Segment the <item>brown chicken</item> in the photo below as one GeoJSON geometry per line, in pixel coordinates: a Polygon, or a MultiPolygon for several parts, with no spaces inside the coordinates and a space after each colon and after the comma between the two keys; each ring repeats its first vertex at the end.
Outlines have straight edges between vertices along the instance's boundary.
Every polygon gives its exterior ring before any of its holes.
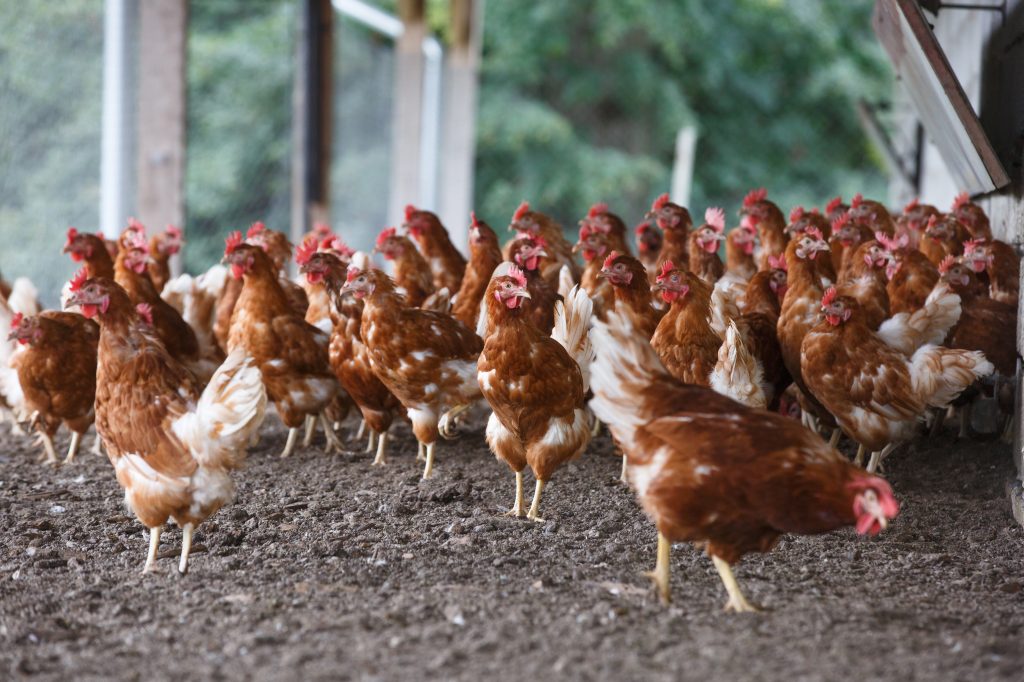
{"type": "Polygon", "coordinates": [[[998,240],[973,239],[965,242],[963,260],[974,272],[978,279],[988,284],[989,296],[994,300],[1016,306],[1019,298],[1020,258],[1012,246],[998,240]]]}
{"type": "Polygon", "coordinates": [[[361,336],[361,321],[364,304],[362,300],[352,296],[343,296],[341,292],[347,277],[347,264],[333,254],[325,252],[313,253],[300,252],[296,257],[300,270],[310,282],[323,285],[330,293],[334,310],[334,327],[331,335],[329,351],[330,366],[341,385],[359,409],[370,433],[367,451],[372,450],[375,436],[377,440],[374,465],[385,465],[388,433],[395,416],[401,408],[401,404],[377,377],[373,370],[368,349],[361,336]]]}
{"type": "Polygon", "coordinates": [[[529,203],[524,200],[516,210],[507,229],[515,232],[516,236],[504,246],[503,253],[505,261],[512,261],[510,248],[521,236],[540,236],[545,244],[545,254],[539,262],[538,269],[552,289],[557,290],[559,275],[562,266],[568,266],[573,281],[579,281],[583,272],[573,256],[573,246],[565,237],[560,225],[549,216],[539,211],[531,210],[529,203]]]}
{"type": "Polygon", "coordinates": [[[871,234],[881,231],[890,237],[895,235],[895,224],[887,208],[879,202],[863,198],[861,194],[857,194],[852,198],[849,212],[851,223],[869,228],[871,234]]]}
{"type": "Polygon", "coordinates": [[[110,279],[114,279],[114,263],[102,236],[80,232],[71,226],[67,232],[67,240],[61,252],[69,254],[74,262],[84,262],[90,277],[102,277],[110,279]]]}
{"type": "Polygon", "coordinates": [[[433,277],[433,289],[438,290],[447,288],[449,292],[457,292],[460,288],[466,267],[466,260],[451,242],[448,232],[436,214],[407,204],[405,211],[405,229],[417,243],[428,264],[433,277]]]}
{"type": "Polygon", "coordinates": [[[887,249],[892,258],[886,272],[889,281],[886,286],[889,299],[890,314],[895,315],[905,312],[913,312],[920,309],[933,289],[939,278],[938,270],[925,255],[911,245],[911,240],[905,231],[894,239],[880,232],[876,234],[876,240],[887,249]]]}
{"type": "Polygon", "coordinates": [[[665,262],[654,286],[669,307],[650,340],[652,346],[671,375],[683,383],[709,387],[711,374],[718,360],[718,353],[722,340],[712,329],[708,321],[710,315],[712,287],[695,274],[677,268],[670,262],[665,262]]]}
{"type": "Polygon", "coordinates": [[[891,261],[890,255],[883,245],[874,239],[861,244],[854,253],[845,278],[838,288],[841,295],[848,296],[857,300],[861,313],[861,321],[872,330],[877,330],[881,323],[889,317],[889,301],[887,291],[888,280],[886,273],[891,261]]]}
{"type": "MultiPolygon", "coordinates": [[[[64,464],[70,463],[76,454],[81,437],[93,423],[96,373],[96,355],[100,329],[95,323],[76,313],[47,311],[27,317],[19,313],[14,316],[9,337],[24,346],[25,350],[13,356],[12,367],[17,373],[27,409],[43,443],[47,463],[56,465],[58,461],[52,440],[60,425],[64,424],[72,432],[72,440],[64,464]]],[[[84,269],[72,281],[84,282],[88,275],[84,269]]]]}
{"type": "Polygon", "coordinates": [[[644,265],[647,271],[649,282],[653,284],[659,271],[657,265],[663,244],[663,234],[648,219],[637,225],[634,229],[636,240],[638,258],[644,265]]]}
{"type": "Polygon", "coordinates": [[[593,229],[588,225],[584,224],[580,230],[579,240],[573,249],[582,254],[584,266],[579,285],[587,292],[594,304],[596,314],[600,317],[607,306],[611,305],[613,297],[611,284],[601,276],[603,263],[608,254],[613,251],[609,242],[609,235],[601,231],[593,229]]]}
{"type": "Polygon", "coordinates": [[[301,316],[305,316],[308,309],[308,301],[302,287],[289,278],[287,269],[292,258],[293,247],[286,234],[282,232],[269,229],[261,221],[252,224],[246,234],[246,243],[261,247],[270,258],[278,275],[280,285],[293,309],[301,316]]]}
{"type": "Polygon", "coordinates": [[[291,456],[297,440],[299,428],[306,422],[319,418],[327,438],[327,451],[343,449],[324,412],[341,389],[328,363],[329,336],[307,322],[295,311],[280,284],[278,272],[264,248],[243,242],[240,232],[234,232],[227,239],[223,262],[228,266],[234,278],[243,280],[243,289],[233,310],[227,349],[229,353],[241,348],[260,370],[267,395],[290,432],[281,457],[291,456]]]}
{"type": "Polygon", "coordinates": [[[657,562],[652,577],[663,599],[670,597],[670,547],[672,542],[692,542],[706,551],[718,570],[729,596],[726,607],[738,611],[756,610],[743,595],[730,568],[749,552],[769,552],[784,533],[817,534],[853,525],[860,534],[878,534],[898,514],[898,505],[887,482],[851,465],[841,454],[796,422],[776,413],[750,408],[704,388],[682,384],[667,372],[643,337],[634,332],[625,319],[612,312],[608,324],[597,322],[593,333],[597,357],[592,369],[593,411],[607,426],[628,457],[630,479],[640,502],[658,530],[657,562]]]}
{"type": "Polygon", "coordinates": [[[760,248],[756,256],[758,270],[768,269],[768,257],[773,256],[779,256],[785,252],[788,240],[785,232],[786,224],[785,216],[776,204],[767,198],[767,191],[764,187],[751,191],[745,196],[740,213],[758,233],[760,244],[760,248]]]}
{"type": "MultiPolygon", "coordinates": [[[[511,261],[519,267],[526,276],[531,297],[523,303],[523,310],[539,329],[550,331],[553,325],[555,305],[560,299],[558,292],[542,274],[540,269],[547,252],[547,245],[543,237],[524,234],[516,239],[508,248],[511,261]]],[[[480,337],[486,339],[491,331],[487,326],[486,334],[480,337]]]]}
{"type": "Polygon", "coordinates": [[[719,208],[708,208],[705,213],[705,223],[691,232],[689,239],[689,270],[697,275],[706,282],[712,285],[722,277],[725,271],[725,267],[718,253],[721,242],[725,240],[725,215],[723,210],[719,208]]]}
{"type": "Polygon", "coordinates": [[[503,261],[497,234],[487,223],[478,219],[474,211],[471,216],[469,239],[470,256],[461,286],[454,300],[451,311],[452,315],[470,329],[475,329],[481,315],[481,302],[494,269],[503,261]]]}
{"type": "Polygon", "coordinates": [[[852,222],[850,212],[840,214],[832,223],[832,236],[829,241],[829,246],[831,254],[830,262],[836,278],[828,280],[832,283],[843,281],[846,277],[857,249],[861,244],[875,238],[869,227],[852,222]]]}
{"type": "Polygon", "coordinates": [[[661,274],[663,265],[667,260],[684,266],[689,263],[689,232],[692,227],[692,219],[687,209],[670,201],[668,193],[664,193],[655,199],[645,218],[653,219],[663,235],[662,245],[656,262],[657,274],[661,274]]]}
{"type": "Polygon", "coordinates": [[[754,256],[754,252],[757,245],[757,232],[748,221],[729,231],[726,237],[725,245],[726,255],[726,273],[740,281],[749,281],[758,270],[754,256]]]}
{"type": "Polygon", "coordinates": [[[601,202],[591,206],[585,219],[580,221],[581,234],[584,227],[603,233],[608,237],[608,243],[611,249],[616,250],[620,253],[630,253],[627,235],[627,228],[623,220],[617,215],[610,212],[607,203],[601,202]]]}
{"type": "Polygon", "coordinates": [[[900,238],[906,234],[907,244],[910,248],[917,249],[930,216],[937,216],[941,213],[932,205],[922,203],[916,198],[905,205],[902,213],[896,220],[896,238],[900,238]]]}
{"type": "Polygon", "coordinates": [[[963,243],[968,239],[969,234],[960,221],[950,214],[929,217],[923,237],[919,245],[920,249],[936,268],[948,255],[959,256],[963,253],[963,243]]]}
{"type": "Polygon", "coordinates": [[[164,287],[171,276],[169,260],[172,256],[180,252],[183,245],[183,236],[181,228],[169,224],[164,232],[155,234],[150,239],[148,247],[150,259],[148,266],[148,273],[154,287],[158,293],[163,291],[164,287]]]}
{"type": "Polygon", "coordinates": [[[948,283],[961,298],[962,311],[959,319],[946,338],[944,345],[951,348],[981,351],[994,366],[996,372],[1005,377],[1013,377],[1016,373],[1016,344],[1017,310],[1013,305],[993,300],[985,295],[984,287],[980,287],[973,270],[966,264],[958,262],[950,255],[940,266],[941,279],[948,283]]]}
{"type": "Polygon", "coordinates": [[[478,382],[481,393],[493,410],[487,425],[486,437],[491,450],[511,467],[516,479],[516,498],[509,515],[542,522],[539,512],[542,490],[555,471],[568,461],[580,455],[590,440],[591,430],[585,409],[586,378],[591,357],[588,329],[591,315],[590,302],[585,292],[574,286],[565,304],[559,303],[555,330],[549,335],[548,331],[537,328],[520,303],[530,297],[524,272],[509,262],[496,269],[485,296],[489,325],[493,330],[486,340],[478,361],[478,382]],[[526,466],[530,467],[536,479],[535,495],[529,511],[524,513],[523,478],[522,473],[526,466]]]}
{"type": "Polygon", "coordinates": [[[612,286],[614,301],[613,308],[628,318],[636,331],[650,340],[665,312],[655,308],[650,286],[646,276],[646,269],[640,261],[627,254],[619,254],[613,250],[603,262],[600,274],[612,286]]]}
{"type": "Polygon", "coordinates": [[[440,435],[451,437],[455,432],[455,418],[481,397],[476,377],[476,363],[483,345],[481,339],[463,324],[446,314],[409,307],[397,292],[391,279],[379,270],[360,271],[350,266],[342,293],[351,293],[365,302],[361,324],[361,337],[367,348],[374,373],[401,403],[409,416],[416,439],[425,447],[426,461],[423,477],[429,479],[433,470],[436,443],[440,435]]]}
{"type": "Polygon", "coordinates": [[[848,205],[844,204],[841,196],[837,196],[830,200],[826,206],[824,212],[826,218],[831,225],[838,217],[847,213],[849,209],[848,205]]]}
{"type": "Polygon", "coordinates": [[[381,231],[377,238],[373,253],[381,253],[386,259],[394,262],[394,271],[392,277],[396,285],[405,298],[408,305],[419,308],[435,290],[430,266],[408,237],[398,234],[396,227],[390,227],[381,231]]]}
{"type": "Polygon", "coordinates": [[[241,351],[231,354],[202,391],[191,373],[173,359],[140,318],[125,291],[110,279],[98,278],[77,283],[70,302],[80,307],[87,318],[95,317],[100,325],[95,407],[97,432],[101,436],[117,478],[125,493],[125,502],[150,532],[150,546],[144,572],[155,570],[161,532],[169,518],[184,529],[179,573],[186,573],[194,528],[233,498],[234,486],[229,473],[243,464],[247,444],[263,422],[266,398],[259,371],[241,351]]]}
{"type": "Polygon", "coordinates": [[[951,208],[951,212],[963,225],[972,239],[982,239],[991,241],[993,238],[989,218],[980,206],[971,201],[968,193],[964,192],[956,197],[951,208]]]}

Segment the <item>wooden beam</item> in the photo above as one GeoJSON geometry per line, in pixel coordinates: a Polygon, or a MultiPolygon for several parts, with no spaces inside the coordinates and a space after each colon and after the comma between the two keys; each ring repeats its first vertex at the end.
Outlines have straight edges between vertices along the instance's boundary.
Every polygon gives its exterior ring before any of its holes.
{"type": "Polygon", "coordinates": [[[137,117],[137,217],[152,230],[163,230],[169,223],[184,227],[184,182],[186,135],[186,53],[188,14],[188,0],[140,0],[139,6],[137,117]]]}

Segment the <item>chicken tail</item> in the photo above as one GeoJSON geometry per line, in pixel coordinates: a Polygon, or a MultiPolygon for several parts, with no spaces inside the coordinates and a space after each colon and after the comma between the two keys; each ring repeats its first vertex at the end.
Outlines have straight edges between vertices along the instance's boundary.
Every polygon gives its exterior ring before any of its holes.
{"type": "Polygon", "coordinates": [[[202,366],[191,368],[198,376],[208,378],[216,368],[222,358],[216,342],[213,330],[216,318],[216,306],[226,282],[227,269],[219,264],[212,267],[206,272],[194,278],[186,274],[170,280],[166,283],[161,293],[161,297],[179,312],[186,323],[191,326],[197,338],[202,366]]]}
{"type": "Polygon", "coordinates": [[[719,393],[751,407],[763,409],[767,407],[767,400],[763,387],[763,369],[760,362],[750,353],[734,321],[730,320],[726,331],[726,337],[718,352],[718,360],[710,378],[711,388],[719,393]]]}
{"type": "Polygon", "coordinates": [[[260,370],[241,348],[230,354],[213,376],[201,396],[195,410],[179,417],[172,426],[174,432],[188,448],[200,465],[236,468],[243,463],[248,442],[263,422],[267,400],[260,370]]]}
{"type": "Polygon", "coordinates": [[[584,392],[589,389],[590,366],[594,355],[589,336],[589,329],[592,316],[593,304],[586,291],[575,285],[563,300],[556,302],[553,327],[550,336],[560,343],[577,363],[583,376],[584,392]]]}
{"type": "Polygon", "coordinates": [[[738,305],[731,291],[725,287],[720,287],[716,284],[712,291],[709,323],[712,329],[721,339],[725,339],[728,327],[731,321],[739,317],[741,313],[738,305]]]}
{"type": "MultiPolygon", "coordinates": [[[[38,291],[34,284],[26,277],[18,277],[13,283],[7,300],[7,304],[14,313],[20,313],[26,316],[30,316],[38,314],[41,310],[38,298],[38,291]]],[[[8,327],[4,327],[5,332],[8,327]]]]}
{"type": "Polygon", "coordinates": [[[912,387],[917,396],[931,407],[944,408],[966,388],[977,380],[994,372],[994,367],[980,351],[955,350],[929,344],[923,346],[914,353],[909,362],[909,367],[912,387]]]}
{"type": "Polygon", "coordinates": [[[887,319],[880,325],[877,334],[886,344],[909,356],[925,344],[936,345],[942,343],[949,331],[959,320],[961,313],[961,298],[946,283],[940,282],[930,293],[922,307],[916,311],[899,313],[887,319]]]}
{"type": "Polygon", "coordinates": [[[558,292],[564,301],[570,294],[575,283],[570,269],[568,265],[562,265],[559,271],[558,286],[558,292]]]}

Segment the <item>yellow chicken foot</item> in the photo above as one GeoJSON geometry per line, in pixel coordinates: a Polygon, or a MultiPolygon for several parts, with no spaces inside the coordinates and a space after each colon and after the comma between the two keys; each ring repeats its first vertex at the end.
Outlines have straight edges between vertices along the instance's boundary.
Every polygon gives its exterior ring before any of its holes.
{"type": "Polygon", "coordinates": [[[425,465],[423,475],[423,480],[431,478],[433,467],[436,443],[437,442],[426,444],[425,465]]]}
{"type": "Polygon", "coordinates": [[[178,570],[179,574],[184,575],[188,574],[188,559],[191,548],[194,527],[192,523],[186,523],[183,529],[182,550],[178,570]]]}
{"type": "Polygon", "coordinates": [[[747,601],[741,591],[729,564],[722,559],[716,556],[712,556],[713,563],[718,571],[727,591],[729,597],[724,610],[732,610],[736,612],[756,612],[761,610],[747,601]]]}
{"type": "Polygon", "coordinates": [[[313,415],[306,415],[305,420],[305,431],[302,443],[302,447],[307,448],[311,445],[313,437],[315,433],[316,419],[313,415]]]}
{"type": "Polygon", "coordinates": [[[72,462],[77,452],[82,435],[77,432],[72,432],[71,440],[68,452],[63,464],[68,464],[72,462]]]}
{"type": "Polygon", "coordinates": [[[455,437],[457,433],[457,427],[456,418],[472,406],[469,404],[464,404],[455,407],[442,415],[438,423],[438,428],[441,436],[447,439],[451,439],[455,437]]]}
{"type": "Polygon", "coordinates": [[[670,603],[670,560],[671,544],[663,534],[659,532],[658,537],[656,566],[653,571],[645,572],[644,575],[651,579],[658,591],[659,596],[664,603],[670,603]]]}
{"type": "Polygon", "coordinates": [[[324,453],[329,454],[335,450],[339,453],[344,452],[344,446],[332,428],[330,428],[330,422],[325,413],[322,413],[318,416],[325,433],[326,443],[324,453]]]}
{"type": "Polygon", "coordinates": [[[290,428],[284,450],[279,457],[286,458],[290,456],[294,450],[296,442],[298,438],[299,432],[298,428],[290,428]]]}
{"type": "Polygon", "coordinates": [[[39,435],[41,439],[46,458],[44,463],[56,466],[59,464],[52,440],[46,433],[40,431],[39,435]]]}
{"type": "Polygon", "coordinates": [[[524,515],[523,506],[524,508],[524,497],[523,474],[520,470],[520,472],[515,472],[516,490],[514,506],[505,515],[518,518],[522,518],[524,515]]]}
{"type": "Polygon", "coordinates": [[[880,451],[873,452],[867,467],[866,470],[869,473],[875,473],[880,467],[882,462],[895,448],[897,444],[889,443],[880,451]]]}
{"type": "Polygon", "coordinates": [[[542,523],[545,521],[539,514],[539,510],[542,493],[545,483],[545,482],[539,479],[536,482],[535,493],[531,507],[526,516],[533,521],[542,523]]]}
{"type": "Polygon", "coordinates": [[[368,443],[365,450],[366,454],[374,451],[374,443],[375,433],[373,429],[369,429],[368,443]]]}
{"type": "Polygon", "coordinates": [[[162,527],[149,528],[150,539],[149,550],[146,562],[143,570],[143,574],[157,571],[156,562],[159,548],[160,538],[162,531],[162,527]]]}
{"type": "Polygon", "coordinates": [[[378,437],[376,455],[371,465],[378,465],[382,466],[386,464],[385,456],[388,432],[383,430],[378,437]]]}

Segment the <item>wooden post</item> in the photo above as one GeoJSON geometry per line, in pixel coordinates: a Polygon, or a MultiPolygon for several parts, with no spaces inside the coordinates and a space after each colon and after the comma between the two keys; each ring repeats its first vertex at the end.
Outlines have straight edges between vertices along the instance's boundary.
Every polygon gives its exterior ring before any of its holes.
{"type": "Polygon", "coordinates": [[[463,249],[467,247],[469,216],[474,200],[475,143],[478,87],[482,34],[483,6],[474,0],[450,0],[451,42],[445,61],[444,94],[439,193],[439,215],[451,234],[455,244],[463,249]]]}
{"type": "Polygon", "coordinates": [[[690,199],[698,133],[696,127],[688,126],[678,130],[676,141],[675,156],[672,173],[671,184],[671,197],[672,201],[682,206],[688,206],[690,199]]]}
{"type": "Polygon", "coordinates": [[[405,204],[419,202],[422,129],[422,110],[424,79],[424,68],[423,41],[426,35],[426,27],[424,13],[424,0],[399,0],[398,7],[404,30],[396,42],[394,89],[392,124],[392,143],[390,185],[388,204],[388,219],[390,223],[400,223],[404,216],[403,211],[405,204]]]}
{"type": "Polygon", "coordinates": [[[334,11],[330,0],[303,0],[299,20],[297,44],[297,65],[293,93],[293,129],[291,237],[296,243],[314,222],[327,221],[329,217],[330,172],[333,117],[333,87],[334,11]]]}
{"type": "MultiPolygon", "coordinates": [[[[186,54],[188,11],[188,0],[139,0],[137,120],[137,217],[152,231],[163,230],[169,224],[184,227],[184,185],[186,130],[186,54]]],[[[179,262],[175,261],[171,264],[177,271],[179,262]]]]}

